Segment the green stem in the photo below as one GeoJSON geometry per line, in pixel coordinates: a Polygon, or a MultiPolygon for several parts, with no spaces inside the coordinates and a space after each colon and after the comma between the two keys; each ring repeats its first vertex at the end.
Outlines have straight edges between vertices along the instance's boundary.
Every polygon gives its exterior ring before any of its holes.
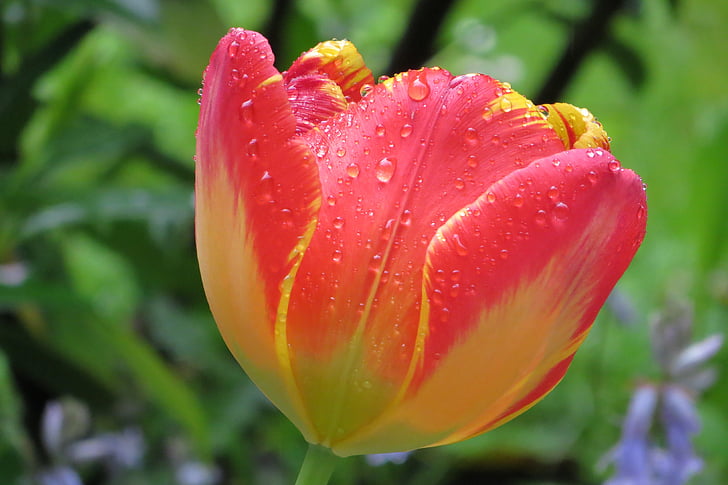
{"type": "Polygon", "coordinates": [[[328,448],[318,445],[310,444],[306,454],[295,485],[326,485],[333,471],[337,458],[328,448]]]}

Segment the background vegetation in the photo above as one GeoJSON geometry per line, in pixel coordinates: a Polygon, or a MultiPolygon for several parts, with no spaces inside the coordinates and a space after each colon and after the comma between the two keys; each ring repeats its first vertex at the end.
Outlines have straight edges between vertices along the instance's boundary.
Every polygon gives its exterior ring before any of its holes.
{"type": "MultiPolygon", "coordinates": [[[[442,66],[457,74],[475,71],[491,74],[538,101],[566,100],[595,112],[612,136],[614,154],[643,177],[648,186],[650,218],[646,241],[560,387],[534,409],[498,430],[458,445],[415,452],[404,464],[371,465],[362,457],[348,459],[334,472],[333,483],[344,484],[600,483],[613,473],[604,458],[619,439],[621,423],[635,384],[666,379],[651,351],[650,320],[692,322],[696,338],[723,332],[728,316],[728,61],[725,51],[728,2],[717,0],[502,0],[297,0],[5,0],[0,3],[0,443],[0,483],[177,484],[291,484],[306,448],[297,431],[264,399],[236,365],[220,339],[204,299],[193,247],[193,154],[200,75],[216,42],[232,25],[268,32],[283,70],[302,51],[332,36],[354,41],[376,75],[425,64],[442,66]]],[[[703,427],[695,442],[705,466],[691,484],[728,484],[728,387],[725,374],[697,400],[703,427]]],[[[725,369],[728,352],[722,351],[712,362],[725,369]]]]}

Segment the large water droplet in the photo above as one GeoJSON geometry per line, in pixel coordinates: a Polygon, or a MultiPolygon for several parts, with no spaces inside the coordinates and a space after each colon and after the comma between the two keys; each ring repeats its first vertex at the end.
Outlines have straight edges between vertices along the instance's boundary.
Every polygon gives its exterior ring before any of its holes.
{"type": "Polygon", "coordinates": [[[457,254],[461,256],[466,256],[468,253],[468,249],[462,241],[459,235],[460,234],[454,233],[452,237],[454,243],[454,247],[457,254]]]}
{"type": "Polygon", "coordinates": [[[400,136],[403,138],[407,138],[411,134],[413,130],[413,126],[411,124],[405,123],[401,128],[400,132],[400,136]]]}
{"type": "Polygon", "coordinates": [[[465,141],[468,145],[473,146],[477,144],[479,140],[477,131],[473,128],[471,127],[466,130],[464,136],[465,141]]]}
{"type": "Polygon", "coordinates": [[[254,138],[248,142],[247,149],[247,154],[251,157],[257,157],[257,156],[259,152],[258,140],[254,138]]]}
{"type": "Polygon", "coordinates": [[[350,177],[355,178],[359,176],[360,170],[358,164],[354,163],[350,163],[346,168],[346,172],[350,177]]]}
{"type": "Polygon", "coordinates": [[[407,226],[411,225],[412,218],[412,214],[410,210],[404,210],[402,213],[400,221],[402,225],[407,226]]]}
{"type": "Polygon", "coordinates": [[[569,217],[569,213],[570,209],[569,209],[568,205],[562,202],[559,202],[554,206],[553,211],[553,217],[558,220],[564,221],[569,217]]]}
{"type": "Polygon", "coordinates": [[[430,88],[426,81],[425,72],[423,71],[414,75],[408,87],[408,94],[411,99],[415,101],[420,101],[424,99],[428,96],[430,92],[430,88]]]}
{"type": "Polygon", "coordinates": [[[239,118],[245,125],[249,126],[253,125],[253,101],[249,99],[250,100],[243,101],[240,106],[239,111],[239,118]]]}
{"type": "Polygon", "coordinates": [[[389,158],[385,157],[378,162],[375,167],[375,174],[377,179],[381,182],[385,183],[390,181],[396,169],[396,158],[389,158]]]}
{"type": "Polygon", "coordinates": [[[228,46],[228,47],[227,51],[230,58],[232,58],[236,57],[238,53],[240,48],[240,44],[237,41],[233,40],[228,46]]]}
{"type": "Polygon", "coordinates": [[[501,98],[500,105],[501,109],[506,113],[511,111],[513,106],[511,101],[508,97],[504,96],[501,98]]]}
{"type": "Polygon", "coordinates": [[[547,191],[547,195],[550,199],[555,200],[557,199],[559,195],[559,191],[557,187],[555,186],[551,186],[547,191]]]}
{"type": "Polygon", "coordinates": [[[265,171],[261,177],[256,188],[255,197],[256,201],[260,204],[264,204],[269,203],[273,201],[274,183],[273,177],[269,173],[268,171],[265,171]]]}
{"type": "Polygon", "coordinates": [[[342,147],[341,147],[337,149],[336,154],[337,156],[342,157],[346,154],[346,148],[342,147]]]}

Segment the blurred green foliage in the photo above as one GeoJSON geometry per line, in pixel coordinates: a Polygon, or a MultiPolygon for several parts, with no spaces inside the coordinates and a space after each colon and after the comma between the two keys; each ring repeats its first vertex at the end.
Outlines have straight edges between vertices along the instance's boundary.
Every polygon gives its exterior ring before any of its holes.
{"type": "MultiPolygon", "coordinates": [[[[48,403],[69,396],[88,408],[92,425],[77,441],[136,428],[143,438],[142,457],[125,467],[87,463],[76,468],[88,483],[200,483],[291,484],[306,447],[297,432],[254,388],[226,351],[207,308],[196,265],[193,236],[193,154],[200,75],[215,44],[231,25],[265,31],[275,4],[265,0],[7,0],[0,4],[0,407],[0,476],[6,484],[26,483],[35,474],[67,465],[60,450],[52,450],[41,426],[48,403]],[[209,481],[187,482],[194,469],[209,481]]],[[[564,382],[536,408],[500,429],[458,445],[416,452],[404,465],[369,466],[362,457],[345,460],[333,475],[336,484],[599,483],[606,473],[596,465],[618,439],[620,422],[636,380],[660,377],[651,356],[647,320],[673,300],[694,304],[697,336],[723,331],[728,318],[728,59],[725,50],[728,3],[718,0],[633,0],[614,17],[607,36],[587,58],[566,88],[565,100],[588,108],[599,117],[613,138],[613,154],[639,173],[648,185],[650,219],[647,239],[618,288],[634,308],[632,322],[619,321],[618,313],[606,308],[564,382]],[[519,479],[508,481],[508,472],[531,470],[519,479]]],[[[436,39],[437,54],[428,63],[459,73],[478,71],[509,81],[522,93],[534,96],[570,40],[569,29],[589,12],[592,2],[582,0],[508,1],[461,0],[455,3],[436,39]]],[[[291,2],[282,19],[277,63],[281,69],[314,43],[332,37],[352,39],[376,74],[381,75],[416,3],[411,0],[301,0],[291,2]]],[[[705,425],[696,445],[707,465],[693,484],[727,484],[728,388],[722,380],[698,402],[705,425]]],[[[722,351],[717,361],[725,369],[728,355],[722,351]]]]}

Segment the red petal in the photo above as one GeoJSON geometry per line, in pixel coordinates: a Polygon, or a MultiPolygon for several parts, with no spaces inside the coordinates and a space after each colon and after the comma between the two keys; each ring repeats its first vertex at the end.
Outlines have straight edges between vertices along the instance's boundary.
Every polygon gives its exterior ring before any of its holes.
{"type": "MultiPolygon", "coordinates": [[[[301,381],[319,372],[319,378],[310,378],[310,388],[303,384],[302,393],[331,402],[368,402],[354,391],[355,382],[340,381],[341,376],[361,375],[361,379],[387,378],[390,398],[397,393],[409,371],[418,330],[423,268],[426,248],[435,231],[458,210],[476,199],[496,180],[538,158],[560,151],[563,145],[533,105],[506,86],[482,74],[455,78],[442,69],[406,73],[379,86],[358,104],[309,133],[307,139],[318,159],[324,200],[319,217],[319,223],[293,287],[288,322],[289,341],[296,350],[293,362],[301,381]],[[333,360],[339,362],[342,352],[348,356],[341,365],[323,365],[333,360]]],[[[379,395],[359,417],[363,422],[375,415],[388,400],[379,395]]],[[[323,406],[321,419],[334,424],[338,418],[329,406],[323,406]]]]}
{"type": "MultiPolygon", "coordinates": [[[[320,193],[317,168],[307,147],[294,137],[296,122],[289,105],[281,74],[273,67],[273,55],[267,42],[260,34],[234,28],[222,39],[211,57],[204,81],[197,141],[196,170],[196,233],[201,273],[211,309],[224,337],[233,352],[254,380],[266,382],[263,387],[277,405],[290,415],[300,411],[293,411],[294,391],[277,389],[286,377],[271,377],[287,367],[285,351],[276,355],[276,347],[286,349],[273,335],[281,301],[283,280],[295,272],[300,256],[313,231],[320,193]]],[[[292,416],[301,425],[301,417],[292,416]]]]}
{"type": "Polygon", "coordinates": [[[622,169],[607,151],[574,150],[534,162],[493,185],[481,199],[465,207],[439,230],[428,250],[425,289],[428,301],[422,308],[427,323],[416,347],[423,349],[414,364],[414,377],[401,403],[373,424],[337,446],[340,453],[354,453],[369,449],[372,443],[381,443],[396,430],[409,430],[410,439],[398,439],[397,450],[458,441],[492,428],[529,408],[558,382],[608,294],[626,268],[642,240],[645,229],[645,196],[640,179],[631,171],[622,169]]]}

